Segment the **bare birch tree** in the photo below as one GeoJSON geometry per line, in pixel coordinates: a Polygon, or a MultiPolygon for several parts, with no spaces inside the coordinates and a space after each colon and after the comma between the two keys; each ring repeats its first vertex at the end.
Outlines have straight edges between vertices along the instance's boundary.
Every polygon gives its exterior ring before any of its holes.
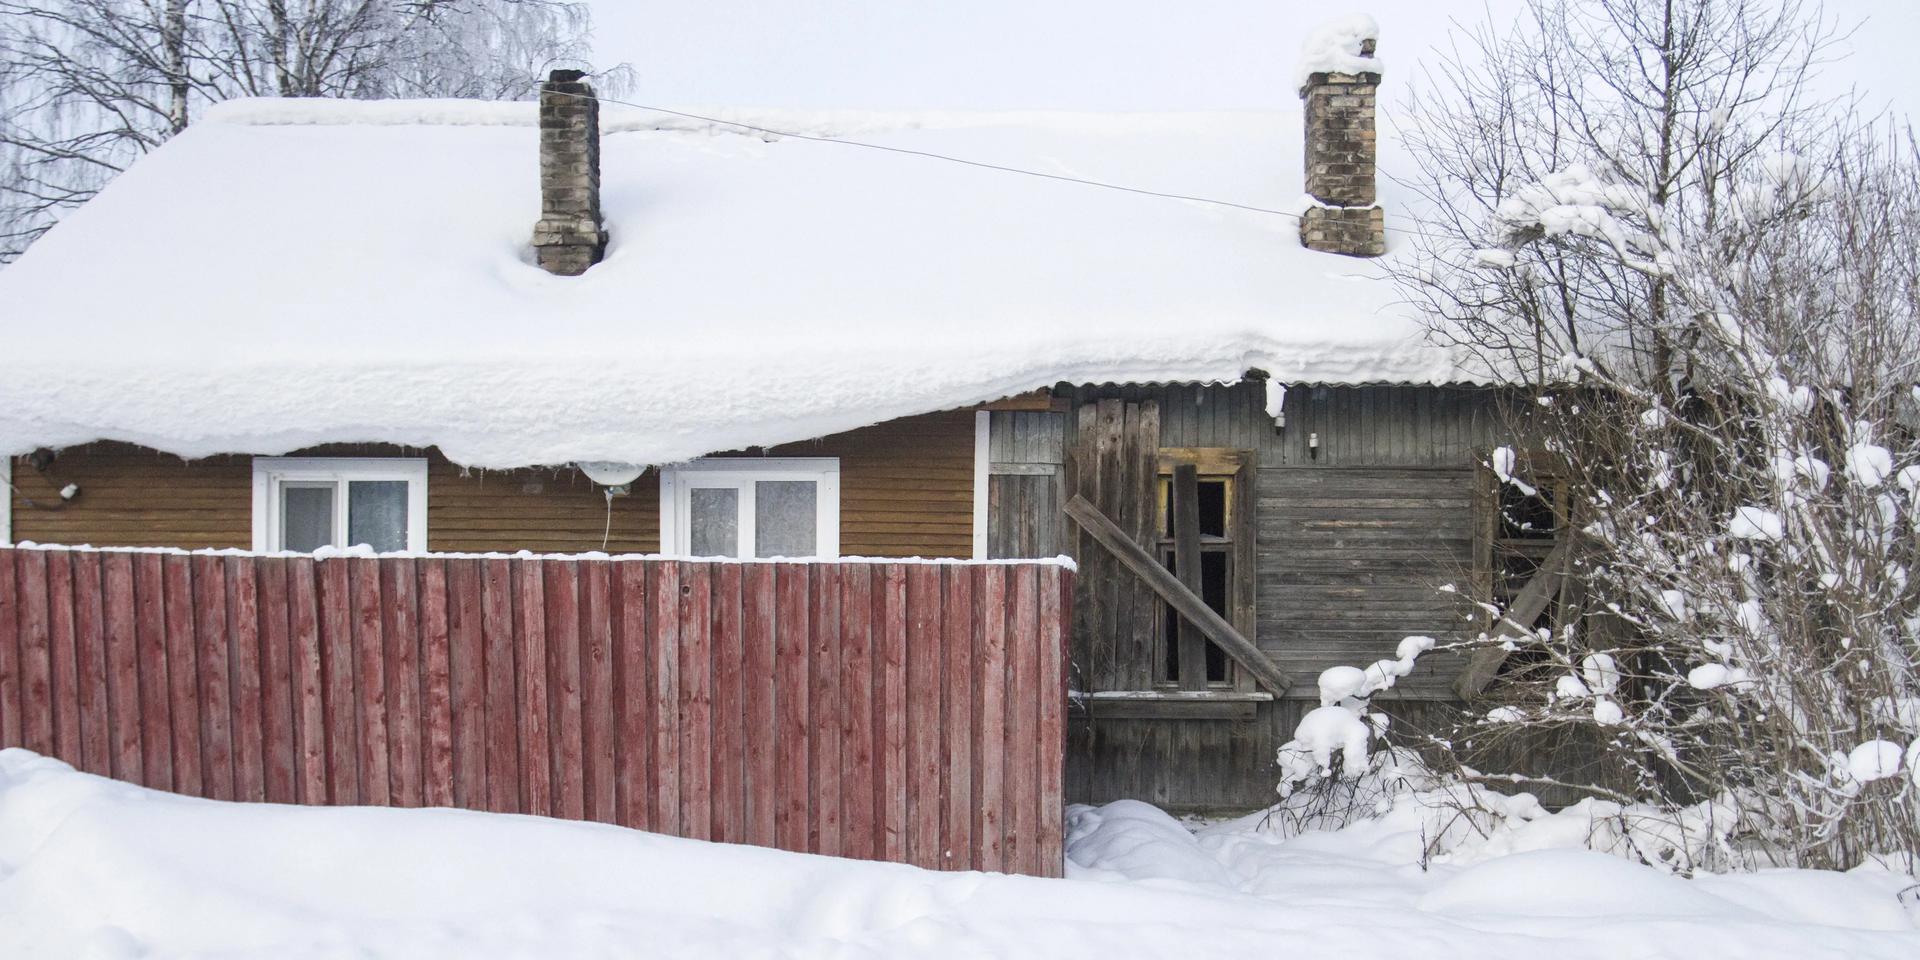
{"type": "Polygon", "coordinates": [[[1482,27],[1434,78],[1438,96],[1409,110],[1401,132],[1423,168],[1415,184],[1428,201],[1399,281],[1430,318],[1433,336],[1467,349],[1516,386],[1506,444],[1488,459],[1504,484],[1526,496],[1561,489],[1582,594],[1565,594],[1553,624],[1501,622],[1478,642],[1505,668],[1456,744],[1548,730],[1578,731],[1617,775],[1594,795],[1643,799],[1704,830],[1705,854],[1727,862],[1849,867],[1872,855],[1920,855],[1920,586],[1912,575],[1920,513],[1920,164],[1909,132],[1810,94],[1807,83],[1825,60],[1832,26],[1795,0],[1531,0],[1528,17],[1509,33],[1482,27]]]}
{"type": "Polygon", "coordinates": [[[0,0],[0,263],[14,257],[66,210],[85,200],[133,160],[189,126],[197,110],[213,102],[244,96],[387,98],[412,97],[530,98],[545,69],[585,59],[590,25],[586,4],[573,0],[123,0],[0,0]]]}

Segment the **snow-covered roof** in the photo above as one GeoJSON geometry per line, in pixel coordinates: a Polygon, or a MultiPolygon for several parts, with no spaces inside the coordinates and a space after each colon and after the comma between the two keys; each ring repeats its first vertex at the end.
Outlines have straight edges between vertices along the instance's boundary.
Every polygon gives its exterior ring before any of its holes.
{"type": "MultiPolygon", "coordinates": [[[[7,347],[0,359],[0,453],[116,438],[192,457],[220,452],[276,453],[326,441],[436,445],[457,463],[493,467],[598,459],[661,464],[720,450],[810,438],[905,415],[961,406],[1063,381],[1232,381],[1256,367],[1284,382],[1451,382],[1475,379],[1450,352],[1423,343],[1418,322],[1370,262],[1301,249],[1292,217],[1149,196],[609,107],[603,112],[603,202],[612,239],[605,261],[580,278],[552,277],[532,265],[529,237],[539,211],[534,105],[463,102],[239,101],[222,105],[137,164],[0,274],[7,347]]],[[[1289,211],[1303,209],[1299,114],[831,114],[728,112],[730,120],[1289,211]]],[[[1390,227],[1399,196],[1381,179],[1390,227]]]]}

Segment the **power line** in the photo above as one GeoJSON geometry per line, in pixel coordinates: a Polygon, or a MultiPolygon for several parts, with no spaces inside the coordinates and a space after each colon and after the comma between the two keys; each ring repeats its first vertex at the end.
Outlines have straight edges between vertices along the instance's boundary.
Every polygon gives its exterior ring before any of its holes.
{"type": "Polygon", "coordinates": [[[1112,190],[1151,197],[1208,204],[1299,220],[1302,216],[1292,212],[1213,198],[1159,191],[1115,183],[1027,169],[914,149],[828,136],[789,132],[742,122],[706,116],[607,97],[591,96],[556,90],[548,90],[543,92],[599,101],[692,120],[734,127],[770,136],[857,147],[948,162],[972,167],[1112,190]]]}

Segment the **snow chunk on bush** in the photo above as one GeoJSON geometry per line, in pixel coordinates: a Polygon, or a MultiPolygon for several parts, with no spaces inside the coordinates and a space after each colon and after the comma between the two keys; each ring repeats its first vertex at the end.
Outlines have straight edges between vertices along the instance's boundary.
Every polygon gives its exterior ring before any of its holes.
{"type": "Polygon", "coordinates": [[[1875,739],[1858,745],[1849,752],[1846,759],[1847,770],[1853,779],[1861,783],[1868,783],[1894,776],[1898,771],[1902,761],[1902,748],[1897,744],[1887,740],[1875,739]]]}
{"type": "Polygon", "coordinates": [[[1784,537],[1784,523],[1778,514],[1757,506],[1742,506],[1737,509],[1728,526],[1729,535],[1739,539],[1779,541],[1784,537]]]}
{"type": "Polygon", "coordinates": [[[1367,683],[1367,674],[1359,668],[1347,665],[1340,665],[1323,670],[1318,679],[1318,685],[1322,706],[1335,705],[1348,698],[1362,696],[1367,683]]]}
{"type": "Polygon", "coordinates": [[[1687,683],[1695,689],[1710,690],[1724,686],[1745,683],[1751,680],[1750,674],[1745,670],[1718,663],[1708,663],[1692,668],[1687,675],[1687,683]]]}
{"type": "Polygon", "coordinates": [[[1382,62],[1376,57],[1362,55],[1362,44],[1378,41],[1379,26],[1370,15],[1355,14],[1328,21],[1320,25],[1303,44],[1301,59],[1296,75],[1296,86],[1305,87],[1314,73],[1377,74],[1382,73],[1382,62]]]}
{"type": "Polygon", "coordinates": [[[1513,486],[1525,495],[1532,496],[1536,493],[1535,489],[1514,476],[1514,471],[1517,464],[1517,455],[1511,447],[1501,446],[1492,451],[1489,464],[1499,481],[1513,486]]]}
{"type": "Polygon", "coordinates": [[[1362,719],[1361,715],[1343,706],[1331,705],[1316,708],[1305,715],[1295,731],[1294,741],[1312,757],[1318,775],[1332,775],[1332,753],[1338,750],[1342,756],[1342,773],[1354,777],[1366,769],[1368,756],[1368,742],[1374,728],[1362,719]]]}
{"type": "Polygon", "coordinates": [[[1869,443],[1859,443],[1848,449],[1846,472],[1849,478],[1861,486],[1869,488],[1878,487],[1894,473],[1892,455],[1885,447],[1869,443]]]}

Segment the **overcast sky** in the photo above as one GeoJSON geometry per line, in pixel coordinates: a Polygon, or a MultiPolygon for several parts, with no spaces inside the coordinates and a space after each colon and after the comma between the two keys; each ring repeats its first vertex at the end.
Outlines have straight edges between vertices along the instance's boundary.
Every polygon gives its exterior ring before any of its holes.
{"type": "MultiPolygon", "coordinates": [[[[597,62],[631,62],[639,77],[634,99],[652,103],[861,108],[1154,110],[1271,108],[1295,101],[1290,79],[1302,37],[1319,20],[1346,12],[1369,12],[1378,19],[1388,83],[1418,83],[1417,62],[1433,57],[1453,20],[1512,19],[1522,0],[1362,0],[1351,5],[1297,0],[592,0],[597,62]]],[[[1828,68],[1822,85],[1841,91],[1852,84],[1868,94],[1868,103],[1920,116],[1920,0],[1826,0],[1828,15],[1856,30],[1847,45],[1852,55],[1828,68]]]]}

